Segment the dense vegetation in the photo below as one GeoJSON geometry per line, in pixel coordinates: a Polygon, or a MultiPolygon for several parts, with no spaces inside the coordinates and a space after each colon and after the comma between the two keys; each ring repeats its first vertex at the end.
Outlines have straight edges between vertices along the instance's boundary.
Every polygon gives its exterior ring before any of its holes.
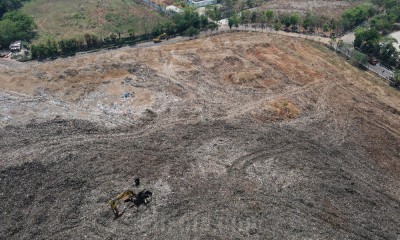
{"type": "Polygon", "coordinates": [[[374,0],[373,3],[376,4],[379,13],[369,20],[369,24],[365,27],[357,29],[355,35],[354,47],[367,54],[378,57],[382,62],[382,63],[388,67],[399,68],[399,53],[393,45],[396,39],[385,37],[385,35],[393,31],[396,22],[400,22],[400,0],[374,0]]]}
{"type": "MultiPolygon", "coordinates": [[[[253,11],[245,10],[241,12],[241,14],[234,13],[228,18],[229,26],[237,26],[241,24],[246,26],[251,23],[253,27],[271,27],[279,30],[283,28],[287,31],[300,31],[309,33],[320,32],[340,34],[345,32],[366,21],[377,13],[377,10],[375,6],[371,4],[363,4],[346,10],[345,10],[340,19],[333,18],[329,18],[325,16],[320,16],[310,12],[303,15],[297,13],[285,14],[275,14],[272,10],[262,11],[253,11]]],[[[218,16],[221,14],[216,14],[215,10],[211,12],[213,16],[218,16]]]]}
{"type": "MultiPolygon", "coordinates": [[[[358,26],[363,25],[367,27],[357,29],[355,47],[366,53],[377,56],[388,66],[397,66],[399,54],[393,46],[393,40],[382,36],[393,30],[394,23],[400,21],[400,0],[372,0],[370,4],[363,4],[346,9],[339,19],[308,13],[301,15],[297,13],[285,14],[277,14],[270,10],[264,11],[252,11],[244,9],[256,6],[257,2],[252,0],[244,1],[239,5],[231,0],[222,0],[222,7],[212,6],[206,6],[205,16],[201,16],[193,9],[186,7],[183,13],[173,15],[169,21],[164,21],[155,25],[149,33],[146,29],[145,34],[137,35],[134,28],[122,28],[114,29],[111,34],[105,37],[91,33],[80,36],[63,39],[57,41],[51,38],[31,46],[33,59],[42,59],[59,55],[72,55],[79,51],[105,47],[114,47],[134,43],[139,40],[151,39],[165,33],[169,35],[183,34],[191,36],[195,35],[202,30],[216,30],[219,26],[213,22],[209,22],[208,19],[217,20],[227,16],[230,28],[241,25],[247,27],[262,28],[269,27],[278,30],[293,31],[307,33],[316,33],[333,37],[341,34],[358,26]]],[[[0,24],[0,44],[4,45],[18,38],[29,40],[34,36],[35,24],[29,17],[19,12],[12,12],[4,15],[0,24]]],[[[6,8],[4,4],[1,9],[14,9],[20,7],[23,0],[10,0],[6,8]]],[[[106,20],[113,20],[116,15],[106,14],[106,20]]]]}
{"type": "Polygon", "coordinates": [[[23,3],[28,1],[30,0],[1,0],[0,3],[0,17],[2,17],[5,13],[19,9],[21,6],[22,8],[23,3]]]}
{"type": "MultiPolygon", "coordinates": [[[[285,14],[276,14],[270,10],[266,11],[243,11],[239,14],[233,13],[228,19],[228,23],[230,28],[241,25],[246,27],[250,26],[255,28],[259,27],[263,28],[268,27],[280,30],[299,32],[314,34],[318,33],[324,36],[331,36],[334,43],[337,41],[336,36],[344,33],[358,26],[363,26],[355,30],[356,39],[354,43],[354,47],[369,55],[377,57],[381,60],[381,63],[391,68],[399,68],[399,53],[393,45],[396,40],[384,36],[395,30],[395,23],[400,23],[400,0],[373,0],[371,4],[363,4],[346,9],[339,19],[328,18],[323,16],[319,16],[312,13],[308,13],[301,15],[297,13],[285,14]]],[[[361,54],[353,53],[360,62],[367,62],[368,58],[361,54]]],[[[221,15],[215,13],[216,9],[210,12],[214,16],[221,15]]]]}
{"type": "Polygon", "coordinates": [[[173,17],[172,22],[168,23],[164,25],[158,25],[154,27],[153,32],[153,37],[165,32],[169,35],[179,34],[183,34],[191,36],[196,35],[201,30],[209,30],[213,31],[217,29],[218,25],[213,22],[209,22],[207,16],[203,15],[199,15],[194,9],[187,7],[182,14],[175,14],[173,17]]]}
{"type": "Polygon", "coordinates": [[[185,8],[185,11],[181,14],[176,14],[172,17],[172,21],[162,24],[157,24],[152,30],[151,34],[135,35],[133,28],[128,31],[130,37],[123,37],[119,34],[112,33],[110,36],[102,38],[93,34],[86,34],[82,37],[69,38],[56,41],[53,39],[49,39],[45,42],[31,45],[32,59],[44,59],[50,57],[54,57],[58,55],[74,55],[77,51],[88,50],[103,47],[113,47],[120,46],[124,44],[132,44],[139,40],[147,40],[167,32],[168,35],[184,34],[190,36],[196,35],[201,30],[214,30],[219,26],[213,22],[209,22],[206,16],[201,16],[193,9],[189,8],[185,8]]]}
{"type": "Polygon", "coordinates": [[[32,39],[35,35],[36,25],[31,17],[25,14],[20,11],[16,10],[17,11],[12,11],[5,13],[2,17],[0,21],[0,48],[7,47],[12,42],[16,40],[23,40],[28,41],[32,39]]]}

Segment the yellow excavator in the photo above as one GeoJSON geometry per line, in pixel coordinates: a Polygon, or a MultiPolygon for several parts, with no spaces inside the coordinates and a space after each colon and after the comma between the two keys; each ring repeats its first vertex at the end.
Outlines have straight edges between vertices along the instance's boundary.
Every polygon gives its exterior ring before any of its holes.
{"type": "Polygon", "coordinates": [[[168,36],[167,33],[164,33],[160,35],[153,39],[154,44],[155,43],[159,43],[162,42],[163,39],[167,39],[168,36]]]}
{"type": "MultiPolygon", "coordinates": [[[[131,190],[127,190],[122,192],[108,202],[116,218],[120,217],[126,209],[130,204],[129,203],[133,203],[137,208],[141,205],[146,205],[151,202],[152,196],[152,192],[145,189],[136,194],[131,190]],[[121,212],[118,209],[117,205],[122,202],[124,202],[128,204],[126,204],[121,212]]],[[[138,178],[135,180],[136,186],[139,186],[140,182],[141,181],[138,178]]]]}
{"type": "MultiPolygon", "coordinates": [[[[117,207],[117,204],[122,201],[125,202],[133,202],[133,199],[135,196],[134,192],[130,190],[126,190],[117,195],[117,196],[109,201],[109,204],[116,218],[120,216],[120,213],[117,207]]],[[[124,209],[122,212],[126,209],[128,205],[125,205],[124,209]]]]}

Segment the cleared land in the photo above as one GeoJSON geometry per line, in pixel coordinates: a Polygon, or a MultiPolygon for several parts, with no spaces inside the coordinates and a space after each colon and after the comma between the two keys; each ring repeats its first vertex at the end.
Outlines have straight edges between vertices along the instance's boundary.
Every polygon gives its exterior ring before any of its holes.
{"type": "Polygon", "coordinates": [[[20,66],[2,64],[0,78],[0,123],[0,164],[0,199],[0,239],[126,239],[130,238],[201,239],[281,239],[285,238],[340,239],[396,239],[400,233],[400,148],[400,93],[388,87],[373,75],[355,68],[322,46],[308,41],[258,33],[231,33],[174,44],[141,49],[124,49],[20,66]],[[154,200],[149,207],[128,208],[123,216],[115,220],[106,202],[120,191],[131,187],[135,176],[142,177],[143,186],[153,191],[154,200]],[[121,99],[128,92],[133,96],[121,99]]]}
{"type": "Polygon", "coordinates": [[[166,18],[160,15],[159,13],[144,5],[138,4],[133,0],[90,0],[86,1],[74,0],[32,0],[23,7],[23,11],[33,17],[39,28],[39,41],[45,40],[49,37],[60,38],[67,38],[73,36],[83,36],[84,33],[93,33],[105,37],[110,35],[111,33],[119,31],[126,35],[129,29],[134,29],[136,34],[143,34],[146,30],[150,33],[154,25],[166,21],[166,18]]]}
{"type": "Polygon", "coordinates": [[[352,6],[362,3],[369,2],[368,0],[306,0],[298,0],[294,1],[286,0],[272,0],[268,1],[261,6],[260,5],[260,9],[269,9],[275,12],[284,13],[290,13],[294,12],[302,14],[306,14],[308,12],[313,13],[319,16],[335,17],[339,16],[344,10],[352,6]]]}

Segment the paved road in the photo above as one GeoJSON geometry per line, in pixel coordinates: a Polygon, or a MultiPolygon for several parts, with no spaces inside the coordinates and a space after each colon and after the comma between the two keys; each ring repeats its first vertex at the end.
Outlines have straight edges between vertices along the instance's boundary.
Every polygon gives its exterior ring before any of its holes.
{"type": "MultiPolygon", "coordinates": [[[[373,71],[378,74],[382,77],[388,79],[391,77],[393,77],[394,73],[391,71],[382,66],[378,63],[377,65],[373,65],[368,63],[367,64],[366,66],[372,71],[373,71]]],[[[341,38],[345,44],[351,45],[352,47],[355,39],[355,35],[354,32],[349,32],[351,33],[346,34],[342,37],[341,38]]],[[[351,46],[351,50],[354,50],[353,46],[352,48],[351,46]]]]}

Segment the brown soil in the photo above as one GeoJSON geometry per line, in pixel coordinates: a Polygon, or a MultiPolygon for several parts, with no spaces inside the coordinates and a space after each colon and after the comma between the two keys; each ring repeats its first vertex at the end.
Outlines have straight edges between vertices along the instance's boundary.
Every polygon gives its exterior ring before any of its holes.
{"type": "Polygon", "coordinates": [[[16,64],[0,61],[0,153],[0,198],[0,239],[250,239],[397,239],[400,227],[400,94],[372,74],[356,69],[343,59],[317,43],[283,36],[273,36],[260,33],[229,33],[180,43],[139,49],[125,48],[120,50],[90,54],[41,63],[16,64]],[[146,206],[128,208],[120,218],[114,219],[107,201],[125,189],[141,190],[133,187],[133,179],[141,176],[143,187],[153,191],[153,202],[146,206]]]}

